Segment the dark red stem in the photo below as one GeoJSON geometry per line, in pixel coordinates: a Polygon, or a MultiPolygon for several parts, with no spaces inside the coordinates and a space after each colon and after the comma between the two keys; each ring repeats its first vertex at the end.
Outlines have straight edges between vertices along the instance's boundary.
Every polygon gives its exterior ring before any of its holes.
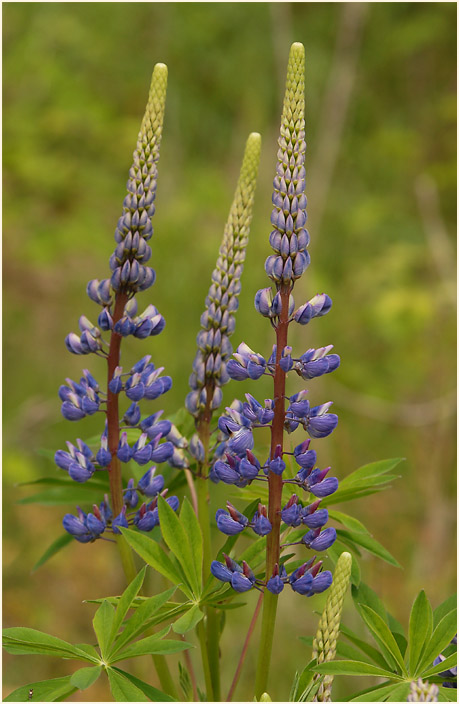
{"type": "MultiPolygon", "coordinates": [[[[110,491],[111,497],[113,515],[115,517],[119,515],[123,507],[123,498],[121,469],[117,454],[120,434],[119,423],[118,394],[113,394],[107,387],[107,406],[108,448],[111,454],[112,458],[109,468],[110,491]]],[[[120,361],[120,349],[122,337],[112,330],[110,341],[109,352],[107,361],[108,365],[108,384],[113,377],[114,372],[120,361]]],[[[123,316],[125,306],[128,300],[128,295],[125,293],[120,293],[116,295],[113,319],[113,325],[123,316]]]]}

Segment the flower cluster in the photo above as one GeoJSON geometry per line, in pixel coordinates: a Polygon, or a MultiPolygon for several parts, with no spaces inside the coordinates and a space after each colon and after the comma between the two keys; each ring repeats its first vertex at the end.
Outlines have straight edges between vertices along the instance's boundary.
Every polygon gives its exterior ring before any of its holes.
{"type": "Polygon", "coordinates": [[[310,596],[325,591],[332,582],[332,576],[330,571],[320,572],[322,561],[315,563],[315,556],[295,570],[288,577],[284,564],[280,568],[276,563],[271,577],[266,581],[257,579],[251,569],[244,560],[241,566],[227,555],[223,553],[225,564],[214,560],[211,565],[211,571],[214,577],[223,582],[228,582],[235,591],[244,592],[254,587],[258,589],[264,588],[276,595],[283,591],[285,585],[289,584],[292,590],[302,595],[310,596]]]}
{"type": "Polygon", "coordinates": [[[186,398],[186,408],[198,421],[207,410],[211,412],[220,406],[222,399],[221,387],[229,380],[226,364],[232,353],[232,349],[229,339],[235,328],[235,313],[238,307],[238,298],[241,288],[240,282],[252,215],[252,210],[260,155],[261,139],[259,133],[251,133],[247,141],[243,161],[235,194],[224,233],[215,270],[212,274],[212,282],[205,302],[206,308],[201,317],[201,329],[197,336],[197,351],[190,380],[191,391],[186,398]]]}
{"type": "MultiPolygon", "coordinates": [[[[59,390],[62,415],[68,420],[76,421],[100,411],[105,414],[105,425],[98,449],[93,449],[79,438],[75,444],[67,443],[68,451],[58,450],[54,456],[57,466],[67,472],[72,480],[82,483],[91,479],[95,471],[109,471],[111,496],[87,513],[78,507],[78,515],[66,514],[63,522],[64,528],[80,542],[91,542],[109,532],[117,534],[120,527],[136,526],[139,530],[150,531],[159,523],[157,506],[158,496],[167,494],[163,476],[156,473],[156,464],[167,461],[174,466],[184,466],[185,462],[181,454],[184,440],[171,423],[161,419],[161,411],[143,418],[139,402],[155,400],[172,388],[172,378],[162,375],[163,367],[156,368],[148,354],[125,373],[119,364],[121,339],[130,335],[140,339],[157,335],[164,329],[165,321],[154,305],[150,305],[139,315],[135,294],[151,286],[155,279],[155,270],[145,265],[151,259],[151,247],[147,244],[153,233],[151,219],[154,213],[158,163],[165,103],[167,68],[162,64],[157,64],[154,69],[146,112],[142,122],[129,176],[123,210],[115,231],[116,248],[110,259],[111,277],[102,280],[92,279],[87,286],[88,297],[102,308],[95,326],[85,315],[79,319],[80,334],[70,333],[66,339],[66,347],[74,354],[96,354],[108,360],[108,384],[105,392],[87,369],[78,383],[68,378],[59,390]],[[131,478],[123,489],[120,464],[132,461],[141,466],[155,462],[137,483],[131,478]],[[126,397],[129,405],[120,419],[118,407],[122,395],[126,397]],[[141,495],[146,499],[137,509],[141,495]],[[109,333],[109,340],[104,340],[104,333],[109,333]]],[[[177,496],[166,499],[175,511],[178,507],[177,496]]]]}
{"type": "Polygon", "coordinates": [[[301,426],[312,439],[325,438],[336,428],[338,417],[329,411],[332,402],[312,406],[307,398],[307,391],[302,390],[289,397],[285,395],[285,380],[289,373],[294,373],[306,381],[334,371],[340,364],[339,356],[331,353],[332,345],[306,350],[302,355],[294,355],[292,347],[287,344],[287,333],[290,323],[303,325],[328,313],[333,302],[325,293],[317,295],[296,310],[292,290],[295,282],[304,272],[311,261],[308,252],[309,236],[306,226],[304,111],[304,46],[294,43],[290,53],[273,196],[270,243],[275,252],[266,259],[265,270],[277,289],[274,293],[270,287],[259,290],[255,296],[255,308],[262,315],[268,318],[276,332],[276,342],[268,359],[244,343],[240,344],[227,366],[227,374],[235,381],[257,380],[266,375],[274,379],[274,398],[265,400],[263,405],[248,393],[245,402],[235,401],[217,421],[222,441],[217,450],[210,476],[212,480],[244,487],[256,480],[269,482],[269,507],[260,504],[254,516],[244,515],[227,501],[227,510],[219,509],[216,514],[217,527],[226,535],[235,535],[247,529],[268,537],[266,581],[256,580],[246,566],[240,567],[228,558],[225,566],[214,562],[211,571],[217,578],[230,583],[236,591],[244,591],[252,586],[264,586],[277,595],[288,582],[294,591],[309,596],[325,589],[331,584],[331,572],[320,572],[322,562],[314,563],[315,557],[287,576],[285,564],[280,569],[280,534],[282,522],[287,530],[303,526],[309,529],[298,542],[283,545],[300,544],[315,551],[324,551],[336,541],[336,531],[333,527],[324,528],[329,518],[327,509],[320,509],[321,499],[337,491],[338,479],[327,476],[330,468],[318,469],[316,451],[310,448],[311,439],[304,440],[294,448],[293,461],[297,466],[296,474],[288,479],[286,455],[292,454],[284,450],[283,431],[292,432],[301,426]],[[271,447],[269,456],[262,462],[254,453],[254,430],[261,427],[271,427],[271,447]],[[303,501],[294,493],[282,507],[282,486],[292,483],[308,497],[303,501]]]}

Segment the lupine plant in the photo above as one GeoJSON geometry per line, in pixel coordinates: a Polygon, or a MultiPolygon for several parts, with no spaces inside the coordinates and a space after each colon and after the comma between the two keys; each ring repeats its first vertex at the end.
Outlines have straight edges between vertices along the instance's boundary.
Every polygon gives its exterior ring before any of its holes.
{"type": "Polygon", "coordinates": [[[278,599],[299,599],[297,609],[308,609],[308,597],[329,591],[315,637],[301,637],[313,650],[296,671],[290,692],[290,701],[330,701],[334,675],[372,675],[386,680],[354,696],[352,701],[449,701],[455,685],[455,600],[449,599],[433,611],[423,591],[416,599],[410,617],[408,642],[401,627],[361,578],[358,560],[362,549],[398,568],[398,563],[357,519],[331,506],[387,489],[400,459],[373,462],[339,479],[317,466],[316,441],[329,436],[338,425],[338,416],[295,381],[307,382],[338,369],[341,360],[331,346],[294,350],[290,336],[329,312],[333,301],[323,292],[296,307],[293,286],[309,267],[305,159],[304,46],[296,42],[290,49],[272,198],[270,246],[264,269],[272,284],[255,293],[255,310],[270,322],[273,333],[272,349],[261,355],[252,340],[240,343],[234,353],[230,340],[234,329],[251,221],[261,147],[260,134],[251,132],[200,323],[185,405],[173,418],[165,418],[154,402],[171,388],[172,380],[148,353],[132,364],[121,360],[121,344],[126,337],[146,341],[164,331],[166,321],[149,299],[141,306],[139,297],[155,283],[155,271],[148,266],[167,82],[167,67],[157,63],[128,179],[122,214],[118,221],[108,277],[89,281],[87,295],[99,307],[96,325],[81,315],[78,333],[70,332],[64,343],[72,354],[101,356],[108,366],[105,386],[85,368],[79,381],[68,380],[58,389],[63,417],[72,422],[102,413],[100,438],[76,439],[53,454],[60,476],[49,481],[57,497],[78,496],[81,504],[63,517],[64,535],[57,538],[36,565],[40,566],[72,540],[89,546],[99,540],[116,543],[128,586],[122,594],[98,599],[93,624],[97,644],[74,644],[30,628],[6,628],[3,647],[13,654],[43,654],[81,661],[85,666],[65,677],[28,684],[9,695],[7,701],[60,701],[90,686],[104,673],[115,701],[221,701],[221,637],[227,613],[241,605],[241,595],[250,592],[252,614],[226,701],[233,698],[259,616],[261,621],[254,692],[247,692],[243,698],[270,702],[268,677],[273,647],[278,599]],[[270,377],[273,391],[263,402],[248,393],[233,402],[217,417],[225,383],[261,380],[270,377]],[[341,623],[343,605],[350,581],[356,608],[378,647],[369,644],[341,623]],[[152,655],[161,690],[152,685],[148,663],[145,680],[118,666],[119,661],[152,655]],[[145,581],[148,565],[172,586],[151,596],[145,581]],[[227,505],[212,515],[209,504],[216,483],[227,487],[227,505]],[[178,673],[171,672],[167,654],[182,653],[178,673]],[[83,500],[82,485],[101,495],[92,505],[83,500]],[[192,649],[198,644],[202,668],[198,673],[192,649]],[[213,534],[227,536],[218,547],[213,534]],[[263,445],[268,431],[269,447],[263,445]],[[339,640],[340,632],[350,643],[339,640]]]}

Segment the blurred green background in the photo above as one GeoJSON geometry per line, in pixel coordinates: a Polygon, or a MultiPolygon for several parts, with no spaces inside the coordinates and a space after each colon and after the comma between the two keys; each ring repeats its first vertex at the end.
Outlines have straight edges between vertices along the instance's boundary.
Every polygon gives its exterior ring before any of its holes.
{"type": "MultiPolygon", "coordinates": [[[[254,312],[253,299],[256,290],[267,285],[263,264],[269,250],[271,188],[286,65],[291,41],[302,41],[306,46],[307,166],[312,265],[294,290],[297,304],[325,290],[335,303],[327,318],[293,332],[296,350],[333,343],[343,362],[338,372],[311,383],[311,398],[316,404],[333,399],[341,420],[335,434],[320,443],[320,466],[331,465],[339,478],[368,461],[405,456],[400,478],[388,492],[346,505],[405,567],[401,571],[365,554],[361,574],[405,626],[414,596],[423,587],[435,607],[455,589],[455,391],[456,7],[454,3],[9,3],[3,4],[4,307],[4,624],[32,626],[76,642],[90,638],[93,608],[81,600],[119,593],[124,583],[110,544],[72,545],[31,575],[31,567],[61,530],[61,517],[71,506],[17,504],[32,491],[17,484],[60,471],[36,449],[63,447],[64,440],[92,436],[99,428],[93,417],[74,427],[60,418],[57,389],[65,377],[79,378],[82,360],[66,353],[63,340],[83,313],[94,319],[98,313],[84,293],[87,280],[107,276],[109,255],[154,62],[165,62],[169,68],[169,83],[152,246],[157,282],[141,299],[155,304],[168,320],[164,334],[145,343],[127,342],[129,361],[148,353],[172,375],[175,387],[158,404],[170,413],[183,403],[202,309],[248,132],[261,131],[263,144],[259,183],[233,344],[243,340],[260,353],[270,353],[271,327],[254,312]]],[[[289,593],[282,597],[271,675],[271,698],[285,700],[295,669],[305,664],[310,652],[296,637],[314,632],[324,599],[307,600],[289,593]]],[[[76,665],[37,658],[6,656],[4,672],[5,693],[26,682],[67,673],[76,665]]],[[[224,692],[229,685],[256,596],[250,594],[247,607],[233,613],[222,643],[224,692]]],[[[236,698],[251,700],[255,650],[250,651],[236,698]]],[[[335,686],[334,700],[367,685],[360,677],[335,686]]],[[[73,699],[108,698],[104,684],[73,699]]],[[[224,388],[226,403],[242,391],[235,381],[224,388]]],[[[344,621],[359,628],[348,598],[344,621]]],[[[103,375],[100,360],[84,360],[82,364],[103,375]]],[[[216,506],[225,496],[218,488],[216,506]]],[[[270,389],[258,386],[259,398],[270,389]]]]}

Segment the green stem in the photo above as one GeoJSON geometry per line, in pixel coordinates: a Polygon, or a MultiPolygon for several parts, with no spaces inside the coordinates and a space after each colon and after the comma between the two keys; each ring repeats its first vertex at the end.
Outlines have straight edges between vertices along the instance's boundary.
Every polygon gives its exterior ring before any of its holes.
{"type": "Polygon", "coordinates": [[[201,648],[202,660],[208,701],[216,701],[214,697],[212,681],[208,656],[206,637],[206,630],[203,621],[201,621],[196,628],[201,648]]]}
{"type": "Polygon", "coordinates": [[[266,692],[267,688],[275,625],[278,597],[267,590],[265,590],[263,601],[263,610],[262,623],[255,687],[255,696],[259,701],[262,694],[266,692]]]}
{"type": "MultiPolygon", "coordinates": [[[[220,701],[220,695],[219,648],[219,615],[216,609],[205,607],[206,621],[206,636],[205,643],[207,652],[206,657],[209,664],[213,696],[213,700],[208,692],[208,700],[220,701]]],[[[205,478],[197,477],[196,484],[198,503],[198,520],[201,528],[203,539],[203,585],[206,582],[210,574],[210,566],[212,559],[212,551],[208,495],[207,482],[205,478]]]]}

